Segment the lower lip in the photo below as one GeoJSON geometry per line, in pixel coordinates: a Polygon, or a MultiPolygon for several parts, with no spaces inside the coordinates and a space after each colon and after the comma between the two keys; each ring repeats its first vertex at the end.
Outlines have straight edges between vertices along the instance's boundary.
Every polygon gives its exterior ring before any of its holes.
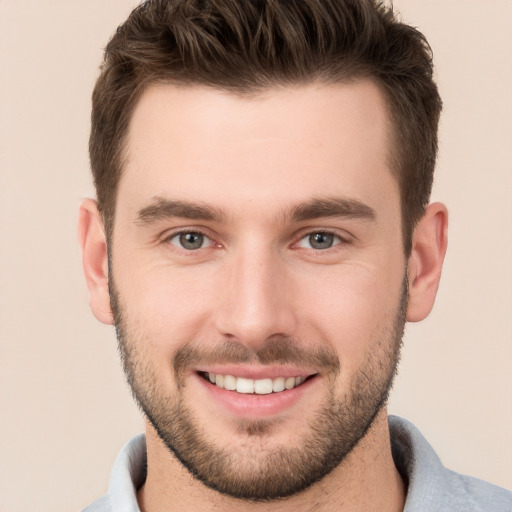
{"type": "Polygon", "coordinates": [[[195,374],[197,380],[207,394],[209,399],[213,399],[229,412],[237,417],[246,418],[258,418],[278,415],[293,407],[314,384],[318,380],[319,376],[313,376],[300,385],[295,388],[280,392],[261,395],[257,394],[245,394],[223,389],[211,383],[200,376],[195,374]]]}

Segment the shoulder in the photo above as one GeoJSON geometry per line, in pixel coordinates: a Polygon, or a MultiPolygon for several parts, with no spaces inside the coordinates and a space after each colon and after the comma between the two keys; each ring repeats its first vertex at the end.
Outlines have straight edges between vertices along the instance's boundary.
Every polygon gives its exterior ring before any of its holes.
{"type": "Polygon", "coordinates": [[[81,512],[112,512],[111,502],[107,494],[88,506],[81,512]]]}
{"type": "Polygon", "coordinates": [[[500,487],[473,477],[456,473],[452,471],[446,470],[447,476],[447,482],[450,486],[451,494],[451,499],[455,508],[449,510],[469,510],[477,512],[512,512],[512,492],[500,487]]]}
{"type": "Polygon", "coordinates": [[[479,479],[457,473],[445,468],[437,454],[418,429],[411,423],[401,418],[390,416],[389,423],[394,462],[408,487],[405,512],[418,512],[426,510],[433,512],[512,512],[512,492],[479,479]]]}
{"type": "Polygon", "coordinates": [[[112,470],[107,494],[96,501],[83,510],[82,512],[115,512],[119,511],[134,512],[140,512],[137,501],[137,491],[145,480],[147,463],[145,436],[142,434],[133,438],[122,447],[116,459],[112,470]]]}

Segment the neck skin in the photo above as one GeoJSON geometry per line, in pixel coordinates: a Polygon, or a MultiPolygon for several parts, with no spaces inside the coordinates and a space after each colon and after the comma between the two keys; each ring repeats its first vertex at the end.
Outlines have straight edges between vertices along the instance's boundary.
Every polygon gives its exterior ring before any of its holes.
{"type": "Polygon", "coordinates": [[[353,512],[375,510],[382,512],[394,512],[403,511],[406,489],[392,458],[387,416],[387,412],[384,407],[377,416],[371,429],[339,466],[323,479],[298,495],[271,503],[252,503],[230,498],[208,488],[194,478],[169,451],[149,424],[146,424],[148,467],[147,480],[138,493],[139,506],[142,512],[167,512],[191,510],[204,512],[218,510],[225,512],[264,512],[348,511],[353,512]]]}

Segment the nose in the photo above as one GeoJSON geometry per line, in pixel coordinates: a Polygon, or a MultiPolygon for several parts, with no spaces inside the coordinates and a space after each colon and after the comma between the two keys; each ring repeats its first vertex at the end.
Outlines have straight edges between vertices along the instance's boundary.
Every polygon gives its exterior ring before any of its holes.
{"type": "Polygon", "coordinates": [[[273,336],[292,336],[296,325],[293,303],[293,284],[283,261],[271,251],[253,247],[231,256],[226,264],[226,278],[216,312],[216,328],[221,336],[243,344],[252,350],[256,350],[262,346],[273,336]]]}

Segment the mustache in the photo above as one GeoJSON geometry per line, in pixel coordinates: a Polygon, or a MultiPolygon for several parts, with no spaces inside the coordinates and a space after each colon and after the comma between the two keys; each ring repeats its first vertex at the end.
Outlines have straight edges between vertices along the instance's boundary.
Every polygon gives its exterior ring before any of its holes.
{"type": "Polygon", "coordinates": [[[293,338],[278,336],[273,336],[267,340],[264,345],[256,351],[252,350],[240,342],[226,340],[214,347],[205,348],[197,344],[189,343],[178,349],[173,358],[173,365],[177,376],[183,375],[186,370],[201,365],[226,364],[253,364],[270,365],[274,364],[304,366],[314,368],[319,371],[333,374],[340,373],[340,362],[335,352],[329,347],[318,347],[308,348],[301,346],[299,342],[293,338]]]}

